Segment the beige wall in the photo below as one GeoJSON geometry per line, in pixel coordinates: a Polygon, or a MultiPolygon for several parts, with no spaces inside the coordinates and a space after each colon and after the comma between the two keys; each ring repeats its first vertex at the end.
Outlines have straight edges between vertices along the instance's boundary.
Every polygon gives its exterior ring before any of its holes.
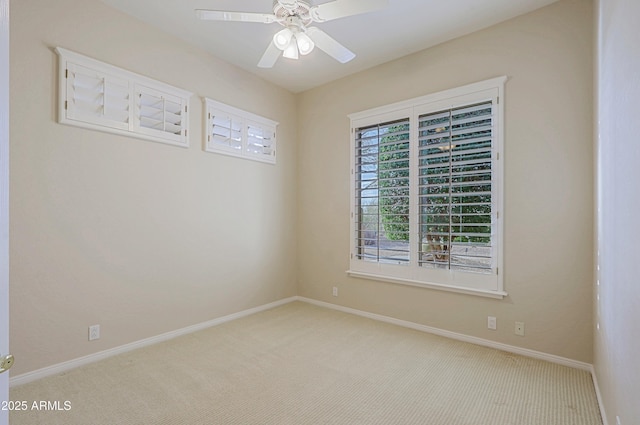
{"type": "Polygon", "coordinates": [[[296,143],[295,96],[94,0],[16,0],[11,2],[11,148],[10,272],[11,350],[18,360],[12,372],[13,376],[295,295],[296,234],[286,231],[296,219],[296,143]],[[194,92],[191,102],[190,149],[182,148],[56,124],[57,57],[53,50],[57,45],[194,92]],[[280,122],[278,129],[278,162],[276,166],[207,153],[202,150],[202,104],[199,96],[206,96],[280,122]],[[99,341],[87,342],[87,327],[99,323],[103,334],[99,341]]]}
{"type": "Polygon", "coordinates": [[[597,262],[595,312],[596,329],[594,335],[594,365],[605,408],[608,424],[615,425],[618,416],[622,425],[636,424],[640,419],[640,287],[637,282],[640,271],[638,240],[640,236],[638,214],[640,207],[640,193],[638,189],[640,178],[640,122],[637,115],[640,110],[640,56],[636,53],[640,40],[637,19],[640,14],[640,3],[632,0],[601,0],[596,2],[598,22],[598,52],[596,72],[598,117],[596,131],[598,181],[597,190],[597,262]]]}
{"type": "Polygon", "coordinates": [[[354,75],[299,95],[298,205],[299,295],[465,334],[587,362],[592,361],[593,174],[592,99],[592,1],[565,0],[490,28],[354,75]],[[505,252],[504,283],[509,295],[504,301],[347,277],[349,262],[349,123],[346,114],[502,75],[510,77],[505,88],[505,252]],[[526,337],[514,336],[514,321],[525,321],[526,337]],[[489,331],[486,327],[487,315],[497,316],[498,331],[489,331]],[[332,286],[339,287],[339,298],[332,297],[332,286]]]}

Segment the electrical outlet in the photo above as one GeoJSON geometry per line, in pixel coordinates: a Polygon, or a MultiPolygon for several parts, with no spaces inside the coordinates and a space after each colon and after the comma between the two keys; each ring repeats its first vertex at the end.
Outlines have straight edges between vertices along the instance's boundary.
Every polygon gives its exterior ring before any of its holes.
{"type": "Polygon", "coordinates": [[[490,316],[488,316],[487,325],[488,329],[492,330],[496,330],[497,328],[497,322],[496,317],[490,316]]]}
{"type": "Polygon", "coordinates": [[[515,322],[515,334],[520,336],[524,336],[525,334],[525,323],[523,322],[515,322]]]}
{"type": "Polygon", "coordinates": [[[100,325],[93,325],[89,327],[89,341],[95,340],[100,338],[100,325]]]}
{"type": "Polygon", "coordinates": [[[338,295],[338,288],[334,286],[333,289],[332,293],[334,297],[337,297],[338,295]]]}

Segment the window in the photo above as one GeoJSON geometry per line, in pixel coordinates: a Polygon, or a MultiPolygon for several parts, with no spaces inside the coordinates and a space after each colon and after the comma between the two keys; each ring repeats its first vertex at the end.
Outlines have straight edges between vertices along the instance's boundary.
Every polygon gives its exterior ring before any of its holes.
{"type": "Polygon", "coordinates": [[[499,101],[506,78],[502,77],[384,107],[350,115],[352,127],[352,163],[351,260],[349,273],[353,276],[370,278],[501,298],[505,295],[501,278],[502,240],[502,219],[500,215],[502,203],[502,106],[499,101]]]}
{"type": "Polygon", "coordinates": [[[188,101],[191,94],[183,90],[133,73],[58,47],[56,50],[60,57],[59,122],[72,125],[185,147],[189,146],[188,132],[188,101]]]}
{"type": "Polygon", "coordinates": [[[134,131],[138,133],[161,139],[171,140],[177,144],[184,144],[183,139],[183,132],[186,136],[186,129],[183,124],[185,119],[184,114],[187,110],[187,106],[185,100],[179,96],[172,95],[164,91],[159,90],[141,85],[136,85],[134,91],[135,95],[136,107],[134,117],[134,131]]]}
{"type": "Polygon", "coordinates": [[[276,160],[276,127],[278,123],[210,99],[204,99],[206,111],[206,126],[205,133],[207,138],[205,148],[206,152],[220,153],[274,164],[276,160]]]}
{"type": "Polygon", "coordinates": [[[408,264],[410,257],[409,241],[410,237],[409,225],[410,183],[410,120],[405,118],[356,129],[356,150],[355,154],[356,164],[355,180],[356,190],[356,258],[361,260],[393,264],[408,264]]]}

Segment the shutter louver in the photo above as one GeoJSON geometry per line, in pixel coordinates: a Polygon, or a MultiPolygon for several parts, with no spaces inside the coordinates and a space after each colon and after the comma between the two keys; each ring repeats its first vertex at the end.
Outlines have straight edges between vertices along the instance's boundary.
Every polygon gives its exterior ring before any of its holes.
{"type": "Polygon", "coordinates": [[[136,86],[136,130],[140,132],[170,140],[177,143],[182,143],[184,132],[183,118],[184,108],[184,103],[182,99],[147,87],[136,86]]]}
{"type": "Polygon", "coordinates": [[[409,250],[409,174],[410,136],[408,119],[390,122],[356,129],[355,148],[355,158],[356,224],[355,229],[356,255],[358,259],[382,263],[408,264],[410,259],[409,250]]]}
{"type": "Polygon", "coordinates": [[[210,116],[210,126],[209,130],[210,138],[210,142],[221,148],[230,149],[234,151],[238,151],[242,149],[242,130],[243,126],[242,121],[240,118],[221,112],[221,111],[212,110],[209,112],[210,116]]]}
{"type": "Polygon", "coordinates": [[[420,240],[419,265],[423,267],[440,268],[486,273],[494,272],[492,231],[494,222],[492,178],[493,149],[492,118],[492,101],[459,108],[421,115],[419,119],[419,234],[420,240]]]}
{"type": "Polygon", "coordinates": [[[129,129],[129,82],[119,77],[109,75],[75,64],[69,64],[67,79],[67,118],[87,122],[105,127],[125,130],[129,129]]]}
{"type": "Polygon", "coordinates": [[[256,124],[250,123],[247,127],[247,145],[246,150],[248,154],[260,157],[271,157],[275,155],[275,150],[272,130],[256,124]]]}

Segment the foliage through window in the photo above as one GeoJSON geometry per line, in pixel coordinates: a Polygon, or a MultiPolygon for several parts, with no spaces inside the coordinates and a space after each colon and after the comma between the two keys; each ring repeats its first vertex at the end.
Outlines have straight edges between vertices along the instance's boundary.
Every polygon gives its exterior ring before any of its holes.
{"type": "Polygon", "coordinates": [[[481,292],[503,297],[502,282],[499,273],[501,258],[501,223],[499,214],[502,196],[502,167],[500,163],[502,112],[498,101],[504,82],[504,77],[352,115],[353,148],[352,223],[352,248],[350,273],[355,276],[393,280],[413,284],[452,288],[464,292],[481,292]]]}
{"type": "Polygon", "coordinates": [[[492,273],[492,153],[492,102],[486,102],[419,116],[419,208],[420,234],[419,265],[424,267],[447,268],[487,273],[492,273]]]}
{"type": "Polygon", "coordinates": [[[358,129],[356,139],[356,190],[358,234],[357,254],[360,259],[393,263],[407,263],[409,259],[409,120],[399,120],[358,129]]]}

